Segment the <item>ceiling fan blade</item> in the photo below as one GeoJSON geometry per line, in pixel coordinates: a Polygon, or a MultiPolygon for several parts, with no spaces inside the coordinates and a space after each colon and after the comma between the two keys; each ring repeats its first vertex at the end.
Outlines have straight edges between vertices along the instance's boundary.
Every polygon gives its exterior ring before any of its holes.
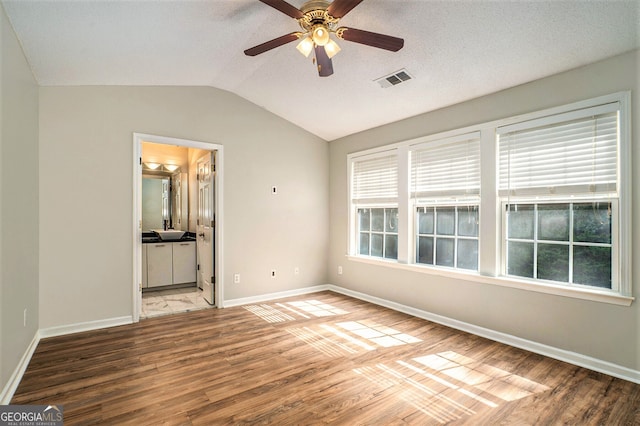
{"type": "Polygon", "coordinates": [[[399,51],[404,45],[404,40],[400,38],[353,28],[342,27],[336,30],[336,35],[340,38],[349,41],[371,46],[392,51],[399,51]]]}
{"type": "Polygon", "coordinates": [[[300,32],[294,32],[274,39],[253,47],[248,49],[244,51],[245,55],[250,56],[255,56],[298,39],[301,34],[300,32]]]}
{"type": "Polygon", "coordinates": [[[333,70],[332,61],[328,56],[323,46],[317,46],[316,44],[315,48],[316,64],[318,68],[318,72],[320,77],[325,77],[329,76],[333,74],[333,70]]]}
{"type": "Polygon", "coordinates": [[[364,0],[335,0],[327,7],[327,12],[332,16],[339,19],[343,17],[355,7],[364,0]]]}
{"type": "Polygon", "coordinates": [[[301,19],[304,15],[300,10],[283,0],[258,0],[264,3],[295,19],[301,19]]]}

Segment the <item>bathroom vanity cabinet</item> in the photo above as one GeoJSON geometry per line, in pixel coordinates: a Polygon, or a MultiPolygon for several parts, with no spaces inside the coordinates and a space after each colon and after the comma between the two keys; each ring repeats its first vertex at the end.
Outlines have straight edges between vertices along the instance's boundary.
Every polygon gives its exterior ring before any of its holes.
{"type": "Polygon", "coordinates": [[[192,241],[186,241],[182,242],[166,242],[143,244],[142,262],[143,272],[143,288],[147,288],[165,286],[169,285],[196,282],[196,243],[192,241]]]}

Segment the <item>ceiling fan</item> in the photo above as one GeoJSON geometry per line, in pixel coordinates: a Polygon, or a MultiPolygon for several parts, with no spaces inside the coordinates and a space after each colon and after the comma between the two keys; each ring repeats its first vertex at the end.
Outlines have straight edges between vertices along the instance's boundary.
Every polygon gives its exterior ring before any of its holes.
{"type": "Polygon", "coordinates": [[[310,0],[303,4],[299,9],[283,0],[258,0],[297,20],[303,31],[298,31],[290,33],[245,50],[244,53],[249,56],[255,56],[298,39],[302,39],[296,48],[308,58],[312,50],[316,53],[314,62],[317,66],[319,76],[326,77],[333,74],[333,67],[331,58],[340,51],[340,47],[329,35],[333,33],[340,39],[384,49],[395,52],[401,49],[405,43],[403,39],[387,35],[346,27],[337,27],[338,21],[364,0],[335,0],[331,2],[324,0],[310,0]]]}

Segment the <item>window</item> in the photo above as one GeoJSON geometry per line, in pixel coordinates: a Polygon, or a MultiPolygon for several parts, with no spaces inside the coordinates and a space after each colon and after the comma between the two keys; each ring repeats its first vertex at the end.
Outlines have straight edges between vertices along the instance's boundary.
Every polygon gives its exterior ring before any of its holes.
{"type": "Polygon", "coordinates": [[[529,203],[508,205],[506,251],[506,271],[508,275],[607,288],[612,289],[612,262],[613,258],[611,229],[612,225],[612,203],[595,201],[587,203],[529,203]]]}
{"type": "Polygon", "coordinates": [[[348,253],[350,260],[371,263],[383,262],[384,266],[462,279],[503,286],[628,306],[631,302],[631,177],[630,92],[622,92],[585,101],[427,136],[348,155],[349,224],[348,253]]]}
{"type": "Polygon", "coordinates": [[[411,177],[412,197],[415,208],[415,262],[422,264],[478,271],[478,242],[480,187],[480,133],[476,132],[414,146],[411,150],[411,177]]]}
{"type": "Polygon", "coordinates": [[[619,103],[611,103],[498,128],[500,161],[499,188],[503,199],[504,245],[504,273],[511,276],[612,289],[617,289],[617,247],[613,243],[617,233],[619,110],[619,103]]]}
{"type": "Polygon", "coordinates": [[[417,220],[416,263],[472,270],[478,270],[478,205],[417,207],[417,220]]]}
{"type": "Polygon", "coordinates": [[[396,153],[392,151],[376,155],[364,156],[352,162],[352,183],[351,194],[355,217],[355,251],[358,255],[375,257],[396,260],[398,256],[398,166],[396,153]]]}
{"type": "Polygon", "coordinates": [[[397,259],[398,235],[397,227],[398,225],[398,208],[358,208],[359,233],[358,254],[367,256],[382,257],[389,259],[397,259]]]}

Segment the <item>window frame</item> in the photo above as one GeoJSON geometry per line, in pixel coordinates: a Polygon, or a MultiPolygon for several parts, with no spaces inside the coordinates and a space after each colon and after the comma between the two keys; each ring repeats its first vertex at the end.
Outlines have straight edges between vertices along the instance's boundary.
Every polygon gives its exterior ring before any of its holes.
{"type": "Polygon", "coordinates": [[[414,264],[432,268],[443,268],[451,270],[467,271],[473,273],[478,273],[480,262],[480,228],[479,224],[480,210],[480,198],[473,201],[462,201],[446,203],[414,203],[413,214],[414,212],[414,231],[412,231],[414,252],[412,258],[414,264]],[[465,207],[476,207],[478,216],[478,227],[476,236],[467,236],[459,234],[459,209],[465,207]],[[458,266],[458,244],[459,240],[475,241],[477,245],[476,269],[463,268],[458,266]],[[440,234],[437,233],[437,208],[454,208],[454,231],[452,235],[440,234]],[[454,240],[453,266],[437,264],[437,243],[438,239],[454,240]],[[419,228],[419,209],[429,208],[434,209],[434,221],[432,234],[421,234],[419,228]],[[429,237],[433,238],[433,263],[423,263],[419,261],[419,241],[420,237],[429,237]]]}
{"type": "MultiPolygon", "coordinates": [[[[631,250],[632,246],[631,185],[631,92],[623,91],[568,104],[416,138],[347,154],[347,200],[348,219],[346,257],[351,261],[473,282],[501,286],[535,292],[625,306],[630,306],[634,300],[632,293],[632,275],[631,250]],[[498,176],[499,156],[497,138],[497,128],[614,102],[619,102],[619,117],[617,229],[617,291],[582,285],[569,286],[557,283],[506,276],[502,273],[503,243],[502,197],[498,195],[498,176]],[[417,238],[414,215],[417,204],[411,195],[411,159],[410,152],[416,145],[435,142],[448,138],[455,138],[474,132],[480,132],[480,161],[482,166],[479,211],[479,255],[477,272],[415,263],[415,243],[417,238]],[[361,256],[356,253],[355,237],[357,237],[356,208],[351,197],[352,173],[352,162],[369,155],[387,155],[391,150],[396,153],[398,164],[398,199],[391,203],[384,203],[384,207],[398,207],[398,261],[361,256]]],[[[616,230],[612,222],[612,234],[616,230]]]]}
{"type": "Polygon", "coordinates": [[[601,289],[620,294],[619,268],[614,267],[619,264],[619,240],[618,233],[614,231],[619,224],[619,210],[617,198],[575,198],[542,199],[522,198],[501,201],[502,228],[501,275],[507,278],[521,279],[547,283],[551,285],[565,286],[569,288],[589,289],[601,289]],[[571,251],[572,247],[579,246],[600,247],[611,246],[611,263],[612,267],[611,278],[611,289],[585,284],[549,280],[535,277],[537,252],[534,248],[534,277],[530,278],[507,274],[508,262],[507,244],[508,240],[508,224],[506,208],[509,204],[534,205],[534,235],[532,239],[521,239],[515,238],[511,239],[534,243],[534,247],[540,244],[555,244],[569,247],[569,271],[573,269],[571,262],[572,258],[571,251]],[[572,205],[590,203],[595,201],[611,203],[611,244],[579,242],[573,241],[572,232],[574,228],[572,219],[573,207],[569,208],[570,219],[569,237],[567,241],[541,240],[538,236],[538,205],[561,204],[567,204],[572,205]]]}
{"type": "MultiPolygon", "coordinates": [[[[348,204],[349,208],[348,221],[349,236],[348,241],[348,253],[352,256],[365,257],[359,254],[359,232],[358,209],[365,208],[394,208],[399,209],[399,203],[400,193],[397,198],[385,198],[366,200],[353,200],[353,177],[355,164],[360,161],[372,160],[393,155],[398,158],[396,147],[384,147],[380,149],[369,150],[349,155],[347,163],[348,165],[348,204]]],[[[365,256],[368,258],[386,262],[394,262],[398,259],[389,259],[384,257],[384,247],[383,250],[383,257],[371,256],[365,256]]],[[[400,239],[400,227],[398,230],[398,239],[400,239]]],[[[397,171],[400,173],[400,166],[397,171]]]]}
{"type": "Polygon", "coordinates": [[[393,205],[383,206],[367,204],[369,205],[356,205],[356,210],[355,208],[356,216],[356,251],[357,255],[369,257],[375,259],[383,259],[389,261],[397,261],[397,240],[399,237],[396,223],[396,232],[386,231],[387,210],[393,209],[397,210],[397,206],[393,205]],[[371,214],[369,221],[369,228],[366,232],[369,236],[369,254],[365,255],[361,253],[360,237],[363,232],[360,228],[360,220],[358,210],[367,209],[371,210],[376,209],[383,209],[383,227],[382,231],[375,231],[371,229],[373,219],[371,214]],[[382,256],[371,255],[371,237],[373,234],[382,236],[382,256]],[[387,248],[386,237],[389,235],[396,235],[396,257],[387,257],[387,248]]]}

